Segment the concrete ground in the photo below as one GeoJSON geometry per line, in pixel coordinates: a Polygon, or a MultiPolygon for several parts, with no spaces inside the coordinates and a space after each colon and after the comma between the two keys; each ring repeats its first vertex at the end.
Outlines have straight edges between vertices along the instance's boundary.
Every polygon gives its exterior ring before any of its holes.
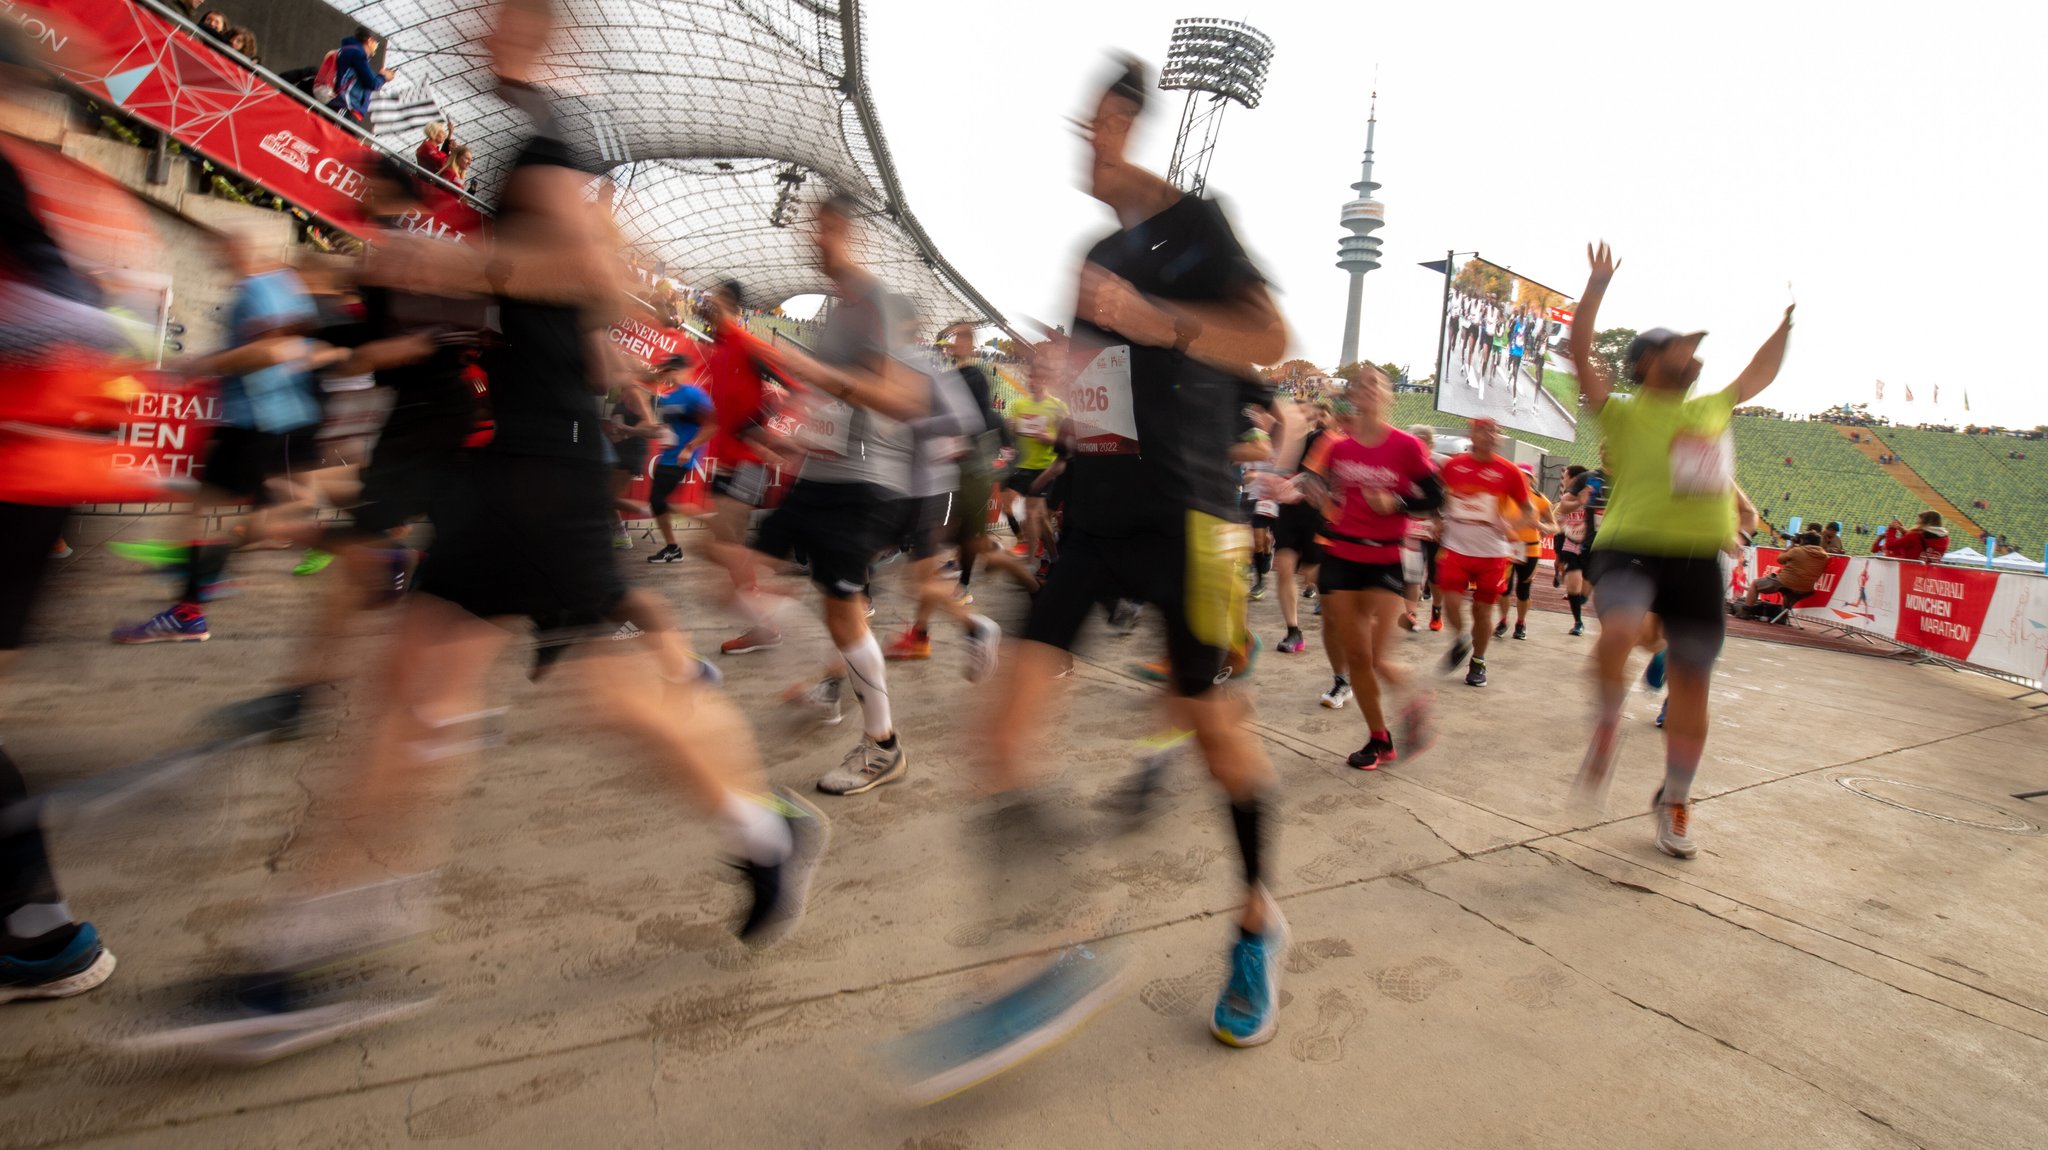
{"type": "MultiPolygon", "coordinates": [[[[1225,1049],[1205,1032],[1230,925],[1237,863],[1218,795],[1191,760],[1177,764],[1163,817],[1138,834],[1110,839],[1094,802],[1124,774],[1153,695],[1123,668],[1158,649],[1152,633],[1094,637],[1040,749],[1066,824],[1043,848],[1066,882],[1022,906],[989,895],[970,773],[980,699],[958,679],[958,638],[942,632],[934,661],[894,667],[893,696],[913,767],[907,782],[828,805],[838,834],[804,932],[778,951],[745,953],[726,932],[737,903],[710,829],[681,809],[637,750],[607,735],[603,709],[499,667],[507,743],[480,763],[450,817],[458,855],[444,882],[445,924],[385,976],[441,995],[435,1011],[269,1067],[231,1072],[144,1060],[104,1045],[145,1025],[178,981],[222,968],[237,925],[305,860],[287,848],[354,754],[364,717],[357,691],[313,738],[229,754],[144,808],[66,832],[56,841],[68,896],[121,957],[114,980],[83,998],[0,1008],[0,1147],[797,1146],[957,1150],[1009,1146],[1492,1147],[2036,1147],[2048,1144],[2048,913],[2043,809],[2007,796],[2048,784],[2048,720],[1990,680],[1850,654],[1732,639],[1719,675],[1715,735],[1696,791],[1699,858],[1680,863],[1654,851],[1644,808],[1661,769],[1652,693],[1632,694],[1620,777],[1604,817],[1565,807],[1587,711],[1586,639],[1567,639],[1562,615],[1538,613],[1529,641],[1499,643],[1486,690],[1444,685],[1441,741],[1427,756],[1370,774],[1343,765],[1365,734],[1357,710],[1323,711],[1320,643],[1302,657],[1273,654],[1279,615],[1271,598],[1253,608],[1268,649],[1253,678],[1258,728],[1281,776],[1273,886],[1295,930],[1277,1040],[1255,1051],[1225,1049]],[[1015,976],[1015,956],[1077,934],[1094,938],[1129,974],[1125,996],[1067,1044],[974,1091],[923,1110],[893,1100],[874,1047],[1015,976]]],[[[284,664],[311,580],[292,580],[288,553],[240,555],[245,594],[217,606],[211,643],[117,651],[106,629],[161,607],[166,591],[98,546],[152,525],[92,519],[57,574],[36,647],[1,693],[9,748],[40,786],[54,786],[200,738],[207,710],[257,691],[284,664]]],[[[822,646],[821,627],[805,617],[778,651],[725,661],[777,781],[804,788],[845,751],[854,727],[806,728],[775,701],[822,646]]],[[[706,648],[729,632],[701,563],[648,569],[645,543],[627,563],[690,615],[706,648]]],[[[978,585],[987,610],[1008,623],[1023,610],[1018,591],[978,585]]],[[[336,661],[360,668],[375,648],[369,627],[336,661]]],[[[883,595],[878,630],[903,618],[902,597],[883,595]]],[[[1438,653],[1437,636],[1404,640],[1418,663],[1438,653]]]]}

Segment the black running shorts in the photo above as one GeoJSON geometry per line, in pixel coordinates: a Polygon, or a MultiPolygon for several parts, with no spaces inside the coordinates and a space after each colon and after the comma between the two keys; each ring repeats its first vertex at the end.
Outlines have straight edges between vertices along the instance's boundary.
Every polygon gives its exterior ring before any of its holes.
{"type": "Polygon", "coordinates": [[[679,466],[657,464],[652,472],[649,496],[649,508],[654,515],[663,515],[669,513],[671,506],[668,498],[684,483],[688,475],[687,469],[679,466]]]}
{"type": "Polygon", "coordinates": [[[451,466],[432,507],[434,538],[423,557],[415,588],[452,603],[481,618],[527,615],[549,627],[592,625],[608,617],[627,590],[612,543],[615,524],[607,468],[593,462],[484,452],[470,454],[451,466]]]}
{"type": "MultiPolygon", "coordinates": [[[[1004,489],[1029,497],[1031,487],[1043,473],[1045,469],[1030,469],[1014,468],[1005,475],[1002,485],[1004,489]]],[[[1044,497],[1042,492],[1039,497],[1044,497]]]]}
{"type": "Polygon", "coordinates": [[[1359,562],[1340,558],[1334,555],[1324,555],[1318,573],[1318,593],[1325,595],[1341,592],[1381,591],[1404,597],[1406,589],[1405,573],[1401,564],[1379,564],[1359,562]]]}
{"type": "Polygon", "coordinates": [[[1322,560],[1322,549],[1315,536],[1325,522],[1319,510],[1307,503],[1281,504],[1273,529],[1275,550],[1294,550],[1299,557],[1298,565],[1303,567],[1312,566],[1322,560]]]}
{"type": "Polygon", "coordinates": [[[772,558],[785,561],[800,551],[808,557],[812,582],[829,597],[843,599],[866,593],[872,560],[902,525],[900,497],[878,486],[861,483],[829,483],[799,479],[758,529],[754,549],[772,558]]]}
{"type": "Polygon", "coordinates": [[[1188,543],[1184,537],[1159,534],[1106,538],[1069,529],[1059,537],[1059,556],[1047,582],[1034,599],[1025,634],[1026,639],[1073,651],[1081,627],[1096,604],[1128,599],[1156,605],[1165,621],[1172,690],[1184,697],[1199,697],[1228,679],[1225,648],[1203,644],[1188,622],[1188,543]]]}

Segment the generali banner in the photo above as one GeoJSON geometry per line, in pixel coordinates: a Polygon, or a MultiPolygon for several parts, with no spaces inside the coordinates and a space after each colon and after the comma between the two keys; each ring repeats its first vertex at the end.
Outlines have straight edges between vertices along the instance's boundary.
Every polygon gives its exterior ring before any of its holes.
{"type": "MultiPolygon", "coordinates": [[[[17,21],[59,76],[81,90],[166,133],[189,150],[237,172],[333,226],[361,235],[368,229],[362,202],[366,182],[361,169],[372,147],[364,136],[208,43],[202,35],[133,0],[0,0],[0,18],[17,21]]],[[[457,242],[482,235],[486,219],[471,206],[450,194],[405,221],[414,232],[457,242]]]]}
{"type": "MultiPolygon", "coordinates": [[[[1869,557],[1832,556],[1813,593],[1794,604],[1794,614],[1833,626],[1867,632],[1960,663],[2021,678],[2037,686],[2048,683],[2048,576],[1869,557]]],[[[1750,582],[1778,570],[1779,549],[1754,548],[1731,576],[1731,593],[1744,595],[1750,582]]]]}

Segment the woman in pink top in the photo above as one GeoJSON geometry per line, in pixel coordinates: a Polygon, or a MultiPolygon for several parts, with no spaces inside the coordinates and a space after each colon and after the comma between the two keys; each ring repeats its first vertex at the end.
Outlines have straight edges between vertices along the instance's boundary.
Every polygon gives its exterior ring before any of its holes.
{"type": "MultiPolygon", "coordinates": [[[[1429,452],[1416,437],[1389,424],[1384,415],[1392,406],[1391,386],[1383,375],[1370,368],[1348,391],[1347,438],[1324,440],[1314,458],[1305,462],[1311,497],[1321,503],[1326,521],[1319,537],[1325,550],[1318,583],[1330,642],[1343,644],[1353,692],[1368,723],[1369,741],[1347,759],[1352,767],[1369,770],[1396,760],[1395,746],[1383,712],[1377,678],[1383,676],[1396,687],[1406,681],[1406,669],[1390,662],[1394,624],[1406,608],[1402,551],[1411,516],[1439,507],[1443,493],[1429,452]]],[[[1404,712],[1404,741],[1412,756],[1427,748],[1427,700],[1419,697],[1404,712]]]]}

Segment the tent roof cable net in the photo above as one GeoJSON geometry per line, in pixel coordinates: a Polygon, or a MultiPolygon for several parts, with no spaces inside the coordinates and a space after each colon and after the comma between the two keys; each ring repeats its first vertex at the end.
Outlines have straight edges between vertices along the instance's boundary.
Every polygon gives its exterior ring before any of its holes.
{"type": "MultiPolygon", "coordinates": [[[[631,246],[695,287],[734,277],[746,285],[750,305],[769,306],[795,295],[831,292],[808,240],[808,219],[814,205],[839,190],[869,206],[858,255],[867,268],[918,306],[925,332],[961,321],[985,322],[1010,330],[1004,317],[949,264],[912,215],[893,167],[865,75],[859,0],[555,0],[558,26],[539,79],[553,94],[572,146],[592,171],[609,171],[619,186],[617,222],[631,246]]],[[[386,61],[436,92],[457,136],[473,148],[475,192],[489,203],[528,125],[524,115],[496,96],[483,41],[496,0],[332,0],[336,7],[386,38],[386,61]]],[[[416,139],[388,141],[409,151],[416,139]]]]}

